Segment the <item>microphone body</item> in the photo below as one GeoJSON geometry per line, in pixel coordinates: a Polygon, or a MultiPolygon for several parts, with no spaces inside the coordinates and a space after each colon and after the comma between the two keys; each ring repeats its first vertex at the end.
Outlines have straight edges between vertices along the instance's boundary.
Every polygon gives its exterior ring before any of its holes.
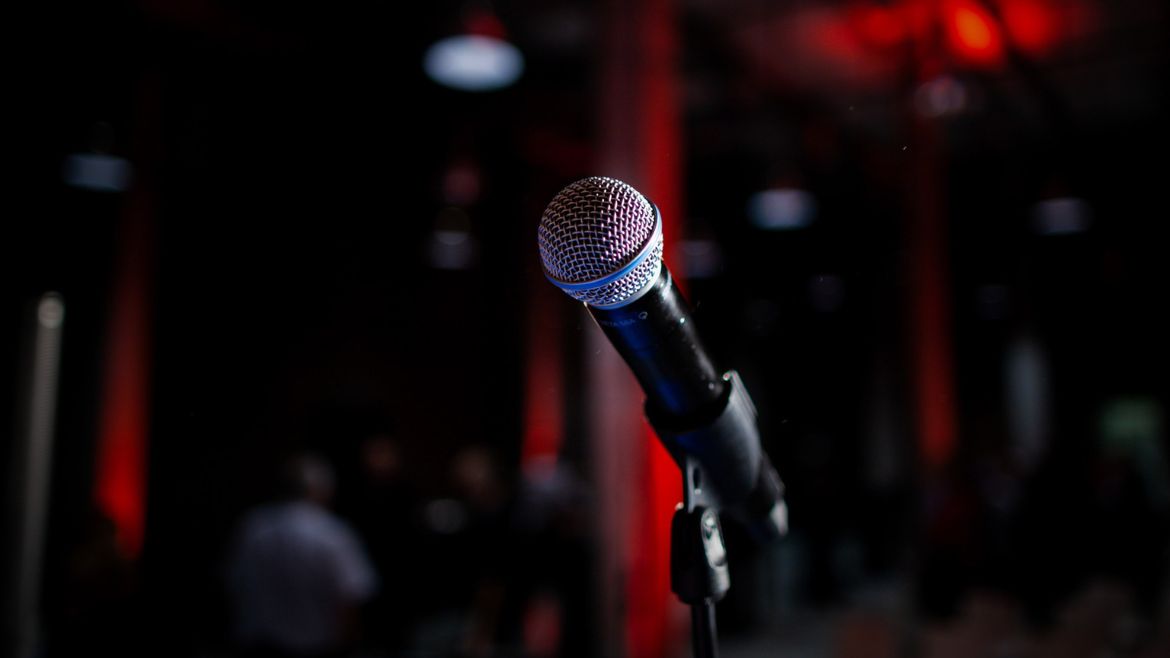
{"type": "Polygon", "coordinates": [[[780,536],[787,528],[782,483],[761,447],[755,408],[735,371],[720,372],[703,347],[686,303],[662,261],[661,219],[656,208],[630,186],[612,179],[588,178],[567,187],[548,205],[539,230],[539,244],[546,276],[567,293],[581,301],[631,369],[646,395],[645,414],[671,456],[684,470],[691,457],[700,464],[710,482],[703,484],[704,496],[743,517],[752,533],[764,538],[780,536]]]}
{"type": "Polygon", "coordinates": [[[590,313],[633,372],[647,396],[647,409],[673,426],[686,426],[714,418],[724,395],[724,381],[702,345],[685,303],[667,268],[662,267],[657,279],[641,296],[622,306],[614,308],[587,307],[590,313]]]}
{"type": "Polygon", "coordinates": [[[786,511],[782,504],[783,486],[762,449],[757,426],[757,412],[736,372],[720,373],[701,343],[686,304],[665,265],[651,287],[634,300],[616,309],[585,306],[635,375],[646,396],[645,415],[676,463],[683,467],[686,455],[696,458],[712,481],[706,494],[742,517],[751,531],[761,538],[780,536],[786,529],[786,511]]]}

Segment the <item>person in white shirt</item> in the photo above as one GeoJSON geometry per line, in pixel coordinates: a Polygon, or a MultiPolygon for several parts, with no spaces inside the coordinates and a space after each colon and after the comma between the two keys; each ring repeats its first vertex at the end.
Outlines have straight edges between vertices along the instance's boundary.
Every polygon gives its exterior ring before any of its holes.
{"type": "Polygon", "coordinates": [[[236,640],[249,656],[310,658],[343,656],[354,645],[359,608],[377,591],[378,578],[355,531],[327,508],[333,493],[333,474],[329,466],[317,457],[302,455],[290,460],[284,473],[289,495],[285,500],[259,507],[247,513],[240,526],[229,560],[228,584],[233,606],[236,640]]]}

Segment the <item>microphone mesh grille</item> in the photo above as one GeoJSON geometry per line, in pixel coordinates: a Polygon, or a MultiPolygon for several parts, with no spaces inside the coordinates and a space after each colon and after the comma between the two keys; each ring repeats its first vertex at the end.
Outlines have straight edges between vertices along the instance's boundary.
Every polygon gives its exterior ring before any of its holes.
{"type": "Polygon", "coordinates": [[[539,249],[545,272],[556,283],[582,284],[602,279],[619,271],[640,255],[652,239],[655,243],[637,266],[618,279],[582,289],[561,289],[577,299],[594,306],[611,306],[625,301],[648,285],[658,275],[662,258],[662,238],[655,231],[657,219],[653,205],[631,186],[612,178],[590,177],[576,182],[563,189],[550,203],[543,214],[538,230],[539,249]]]}

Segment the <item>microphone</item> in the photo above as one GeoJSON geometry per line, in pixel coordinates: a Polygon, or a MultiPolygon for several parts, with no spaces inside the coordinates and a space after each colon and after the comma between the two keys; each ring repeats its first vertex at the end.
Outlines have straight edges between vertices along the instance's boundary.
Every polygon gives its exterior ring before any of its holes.
{"type": "Polygon", "coordinates": [[[552,283],[584,305],[633,372],[646,395],[645,414],[664,445],[683,470],[689,457],[699,462],[706,476],[702,485],[706,499],[739,515],[758,538],[776,537],[786,532],[787,517],[782,484],[760,444],[755,407],[735,371],[720,372],[702,345],[684,299],[663,262],[662,220],[658,208],[627,183],[607,177],[589,177],[570,184],[555,196],[545,210],[538,228],[538,245],[545,275],[552,283]]]}

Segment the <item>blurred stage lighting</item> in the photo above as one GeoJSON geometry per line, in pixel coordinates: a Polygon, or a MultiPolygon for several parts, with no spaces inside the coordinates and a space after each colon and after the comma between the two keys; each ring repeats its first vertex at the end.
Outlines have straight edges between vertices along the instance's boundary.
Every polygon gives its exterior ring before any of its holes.
{"type": "Polygon", "coordinates": [[[440,84],[457,90],[476,92],[497,90],[511,85],[522,75],[524,67],[523,57],[517,48],[503,39],[486,35],[462,34],[439,40],[428,49],[424,58],[424,69],[429,77],[440,84]]]}
{"type": "Polygon", "coordinates": [[[976,302],[979,315],[981,319],[989,321],[998,321],[1008,319],[1011,308],[1011,293],[1007,286],[999,284],[987,284],[979,287],[976,292],[976,302]]]}
{"type": "Polygon", "coordinates": [[[132,168],[129,162],[123,158],[101,153],[77,153],[66,156],[62,168],[62,178],[67,185],[78,188],[103,192],[122,192],[129,188],[132,177],[132,168]]]}
{"type": "Polygon", "coordinates": [[[460,532],[467,524],[468,520],[465,506],[454,499],[440,498],[425,504],[423,514],[426,525],[433,532],[443,535],[450,535],[460,532]]]}
{"type": "Polygon", "coordinates": [[[437,269],[448,270],[467,270],[474,267],[478,251],[476,241],[469,233],[457,230],[445,230],[439,229],[432,233],[428,248],[429,258],[432,266],[437,269]]]}
{"type": "Polygon", "coordinates": [[[915,90],[914,101],[915,107],[920,115],[929,118],[936,118],[961,114],[968,107],[968,94],[966,86],[960,81],[950,75],[941,75],[923,83],[915,90]]]}
{"type": "Polygon", "coordinates": [[[1092,222],[1092,214],[1091,209],[1086,201],[1080,198],[1072,197],[1060,197],[1039,202],[1033,209],[1032,216],[1032,228],[1037,234],[1050,236],[1082,233],[1087,230],[1092,222]]]}
{"type": "Polygon", "coordinates": [[[808,284],[809,301],[815,310],[822,313],[831,313],[840,310],[844,304],[845,294],[845,287],[843,279],[839,276],[834,274],[820,274],[812,277],[808,284]]]}
{"type": "Polygon", "coordinates": [[[970,0],[951,0],[947,9],[948,15],[946,27],[953,53],[969,63],[990,66],[999,64],[1003,57],[1003,39],[997,22],[981,3],[970,0]]]}
{"type": "Polygon", "coordinates": [[[756,193],[748,199],[748,216],[752,224],[758,228],[766,230],[792,230],[804,228],[811,224],[815,217],[816,209],[816,202],[812,195],[802,189],[788,188],[775,188],[756,193]]]}
{"type": "Polygon", "coordinates": [[[427,245],[427,254],[432,267],[443,270],[467,270],[475,267],[478,257],[478,243],[471,231],[471,221],[466,212],[456,207],[446,207],[440,211],[427,245]]]}
{"type": "Polygon", "coordinates": [[[720,246],[714,241],[707,239],[693,239],[679,241],[677,254],[681,256],[683,273],[687,279],[707,279],[715,277],[721,272],[723,265],[723,255],[720,246]]]}

